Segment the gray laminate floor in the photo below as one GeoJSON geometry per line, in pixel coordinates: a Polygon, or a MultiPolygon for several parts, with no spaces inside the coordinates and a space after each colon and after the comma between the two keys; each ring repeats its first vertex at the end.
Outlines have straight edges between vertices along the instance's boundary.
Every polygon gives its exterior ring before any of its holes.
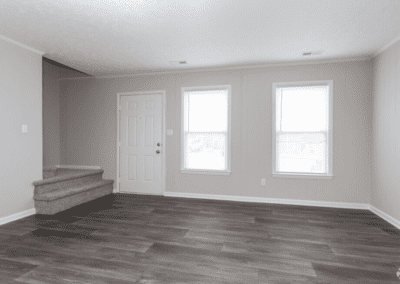
{"type": "Polygon", "coordinates": [[[395,274],[400,267],[400,231],[369,211],[280,205],[256,204],[116,194],[108,196],[79,206],[53,216],[32,216],[0,227],[0,283],[75,283],[152,283],[326,283],[383,283],[400,283],[395,274]]]}

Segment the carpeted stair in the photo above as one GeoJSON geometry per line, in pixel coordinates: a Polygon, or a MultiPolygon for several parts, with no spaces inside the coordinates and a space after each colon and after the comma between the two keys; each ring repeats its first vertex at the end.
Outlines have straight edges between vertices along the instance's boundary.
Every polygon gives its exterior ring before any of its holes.
{"type": "Polygon", "coordinates": [[[44,179],[33,183],[35,187],[34,196],[35,205],[37,214],[44,214],[51,215],[78,205],[112,193],[113,189],[113,180],[104,180],[102,177],[104,170],[94,170],[66,169],[45,168],[43,175],[44,179]]]}
{"type": "Polygon", "coordinates": [[[53,177],[57,175],[58,168],[56,167],[44,167],[43,170],[43,179],[45,179],[53,177]]]}

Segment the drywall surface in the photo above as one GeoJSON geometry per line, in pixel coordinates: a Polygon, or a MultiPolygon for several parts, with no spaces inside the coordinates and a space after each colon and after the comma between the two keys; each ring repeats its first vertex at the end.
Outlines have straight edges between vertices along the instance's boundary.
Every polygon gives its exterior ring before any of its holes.
{"type": "Polygon", "coordinates": [[[59,89],[60,68],[43,59],[43,167],[49,166],[60,165],[60,87],[59,89]]]}
{"type": "Polygon", "coordinates": [[[0,142],[2,153],[0,164],[1,195],[0,200],[0,218],[28,210],[34,208],[33,197],[33,187],[32,182],[42,178],[42,61],[42,56],[7,42],[0,40],[0,92],[1,96],[0,113],[0,122],[3,136],[0,142]],[[28,124],[28,133],[21,133],[21,124],[28,124]]]}
{"type": "Polygon", "coordinates": [[[174,136],[167,136],[166,147],[166,192],[228,195],[250,197],[293,199],[338,202],[369,203],[371,196],[371,181],[372,93],[372,61],[356,61],[351,62],[222,71],[138,76],[134,77],[75,79],[61,80],[61,159],[63,164],[98,165],[105,169],[105,178],[116,179],[117,107],[117,93],[122,92],[165,90],[167,95],[166,110],[166,128],[174,130],[174,136]],[[333,102],[333,168],[334,178],[330,180],[272,178],[272,135],[272,86],[273,82],[308,81],[312,80],[333,80],[334,87],[333,102]],[[232,85],[232,172],[230,176],[184,174],[180,172],[181,87],[223,85],[232,85]],[[261,178],[266,178],[266,186],[261,186],[261,178]]]}
{"type": "Polygon", "coordinates": [[[400,42],[399,41],[374,59],[374,101],[373,124],[373,145],[374,173],[373,184],[372,205],[400,221],[400,192],[399,188],[400,180],[400,133],[399,129],[400,115],[400,42]]]}

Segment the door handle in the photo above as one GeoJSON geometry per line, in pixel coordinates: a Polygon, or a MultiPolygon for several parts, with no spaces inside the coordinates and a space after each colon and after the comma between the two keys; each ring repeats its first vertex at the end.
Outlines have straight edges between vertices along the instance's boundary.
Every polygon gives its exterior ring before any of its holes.
{"type": "Polygon", "coordinates": [[[159,154],[160,152],[160,150],[157,150],[156,153],[159,154]]]}

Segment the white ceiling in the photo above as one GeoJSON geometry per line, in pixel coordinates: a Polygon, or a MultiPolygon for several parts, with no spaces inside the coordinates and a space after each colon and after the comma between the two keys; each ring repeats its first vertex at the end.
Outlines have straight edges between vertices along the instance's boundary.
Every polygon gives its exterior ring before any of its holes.
{"type": "Polygon", "coordinates": [[[393,0],[202,0],[24,0],[0,0],[0,34],[11,39],[44,52],[46,57],[91,75],[118,75],[170,69],[199,68],[289,62],[305,60],[316,60],[339,59],[354,57],[371,56],[393,39],[400,35],[400,1],[393,0]],[[302,56],[302,52],[324,50],[323,54],[309,57],[302,56]],[[181,66],[170,65],[169,61],[179,61],[186,60],[188,64],[181,66]]]}

